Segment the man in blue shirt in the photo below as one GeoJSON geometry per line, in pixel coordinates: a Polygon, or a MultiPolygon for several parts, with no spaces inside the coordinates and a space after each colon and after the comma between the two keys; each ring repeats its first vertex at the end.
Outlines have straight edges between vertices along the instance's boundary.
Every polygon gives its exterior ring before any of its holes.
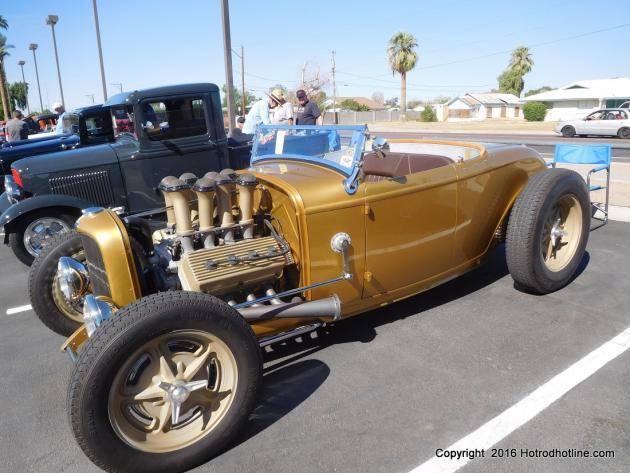
{"type": "Polygon", "coordinates": [[[243,133],[250,134],[255,133],[256,127],[259,123],[270,124],[271,122],[269,111],[279,105],[270,95],[267,98],[261,99],[254,103],[247,114],[243,128],[243,133]]]}

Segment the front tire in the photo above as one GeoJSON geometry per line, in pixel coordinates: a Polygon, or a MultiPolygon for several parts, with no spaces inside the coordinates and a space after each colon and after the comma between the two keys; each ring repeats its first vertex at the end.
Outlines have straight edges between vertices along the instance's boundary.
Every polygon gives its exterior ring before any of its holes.
{"type": "Polygon", "coordinates": [[[585,184],[579,173],[566,169],[550,169],[541,172],[532,177],[517,199],[509,219],[506,240],[506,256],[509,272],[518,287],[532,293],[545,294],[558,290],[567,284],[575,274],[581,262],[588,239],[590,227],[590,198],[585,184]]]}
{"type": "Polygon", "coordinates": [[[42,251],[44,247],[53,236],[69,231],[76,219],[74,216],[62,213],[52,216],[47,212],[38,211],[24,218],[18,225],[16,231],[9,235],[9,245],[18,259],[27,266],[31,265],[35,257],[42,251]]]}
{"type": "Polygon", "coordinates": [[[618,137],[624,139],[630,139],[630,127],[622,127],[618,132],[618,137]]]}
{"type": "Polygon", "coordinates": [[[56,277],[58,260],[63,256],[71,257],[81,262],[85,261],[85,254],[80,236],[75,230],[54,236],[50,239],[43,250],[34,260],[29,273],[29,296],[32,307],[39,319],[51,330],[66,337],[72,334],[83,323],[82,316],[82,304],[73,304],[66,299],[59,289],[56,277]]]}
{"type": "Polygon", "coordinates": [[[568,138],[573,137],[576,135],[576,131],[574,127],[572,126],[564,126],[561,130],[562,136],[568,138]]]}
{"type": "Polygon", "coordinates": [[[249,325],[235,310],[217,298],[204,294],[179,291],[173,291],[148,296],[120,310],[110,319],[104,322],[80,350],[69,387],[68,401],[69,421],[76,440],[83,451],[95,464],[106,471],[127,472],[178,472],[192,468],[211,459],[238,433],[254,408],[261,381],[262,364],[259,346],[249,325]],[[179,413],[175,422],[174,411],[179,413]]]}

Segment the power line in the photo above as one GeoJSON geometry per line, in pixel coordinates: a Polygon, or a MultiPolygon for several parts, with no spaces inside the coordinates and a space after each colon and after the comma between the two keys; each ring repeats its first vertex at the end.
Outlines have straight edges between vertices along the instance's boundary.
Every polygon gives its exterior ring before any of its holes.
{"type": "MultiPolygon", "coordinates": [[[[392,80],[377,79],[378,76],[364,76],[356,74],[343,71],[337,71],[337,73],[355,77],[363,79],[374,80],[380,82],[392,84],[400,82],[392,80]]],[[[418,84],[408,83],[408,87],[424,88],[428,89],[433,88],[445,88],[448,86],[442,85],[438,85],[418,84]]],[[[476,85],[453,85],[449,87],[476,87],[483,88],[495,85],[493,84],[480,84],[476,85]]]]}

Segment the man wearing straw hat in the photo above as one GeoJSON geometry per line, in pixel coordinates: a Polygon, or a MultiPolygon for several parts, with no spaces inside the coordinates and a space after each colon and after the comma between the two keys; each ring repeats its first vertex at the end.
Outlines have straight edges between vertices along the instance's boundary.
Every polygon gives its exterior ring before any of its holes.
{"type": "Polygon", "coordinates": [[[294,119],[292,103],[287,102],[283,90],[279,88],[274,88],[270,94],[270,97],[279,104],[274,109],[271,119],[271,124],[289,125],[293,125],[294,119]]]}
{"type": "MultiPolygon", "coordinates": [[[[261,123],[266,124],[271,124],[270,109],[276,108],[279,104],[279,100],[273,99],[273,90],[272,93],[268,95],[266,99],[261,99],[255,102],[246,116],[245,122],[243,126],[243,133],[250,134],[256,133],[255,132],[257,125],[261,123]]],[[[280,89],[274,89],[275,91],[280,89]]]]}

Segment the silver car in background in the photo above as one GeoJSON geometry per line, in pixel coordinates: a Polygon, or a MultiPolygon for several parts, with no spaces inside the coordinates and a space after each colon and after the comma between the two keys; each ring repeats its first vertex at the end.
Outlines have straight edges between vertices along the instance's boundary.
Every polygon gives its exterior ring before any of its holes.
{"type": "Polygon", "coordinates": [[[630,139],[630,109],[612,108],[610,109],[602,109],[591,113],[582,119],[559,122],[555,128],[555,132],[565,137],[569,137],[589,135],[616,136],[626,139],[630,139]]]}

